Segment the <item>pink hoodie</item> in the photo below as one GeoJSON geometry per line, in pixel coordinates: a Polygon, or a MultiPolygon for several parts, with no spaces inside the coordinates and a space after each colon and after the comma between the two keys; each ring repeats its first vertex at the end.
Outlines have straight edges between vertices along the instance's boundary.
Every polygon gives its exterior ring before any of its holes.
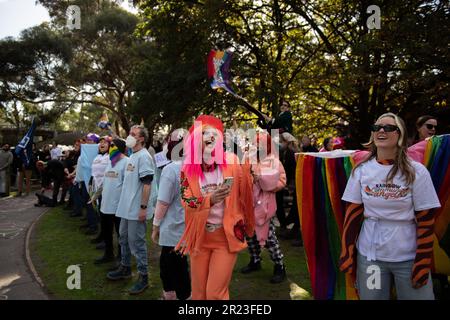
{"type": "Polygon", "coordinates": [[[271,219],[275,214],[277,209],[275,193],[285,187],[286,183],[286,176],[284,168],[279,159],[273,155],[269,155],[263,160],[257,164],[252,165],[252,170],[255,175],[259,176],[259,179],[253,183],[253,194],[255,211],[255,231],[260,245],[264,245],[268,237],[269,225],[271,219]]]}

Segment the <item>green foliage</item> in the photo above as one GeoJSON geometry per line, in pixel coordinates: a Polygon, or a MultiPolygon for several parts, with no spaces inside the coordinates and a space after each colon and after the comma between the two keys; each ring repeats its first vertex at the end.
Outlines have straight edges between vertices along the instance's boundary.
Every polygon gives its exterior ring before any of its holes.
{"type": "MultiPolygon", "coordinates": [[[[204,59],[211,48],[225,49],[231,47],[236,51],[232,66],[233,78],[238,92],[260,110],[270,113],[277,113],[279,101],[283,98],[289,99],[292,104],[297,133],[316,133],[320,136],[337,133],[336,126],[346,121],[350,125],[345,129],[354,140],[352,147],[360,147],[358,143],[367,139],[369,126],[378,116],[387,111],[397,112],[409,121],[411,130],[416,117],[424,113],[449,114],[448,108],[435,109],[434,105],[448,99],[448,45],[439,39],[440,30],[449,30],[448,7],[443,2],[415,1],[379,1],[382,13],[382,29],[369,31],[366,26],[368,1],[264,1],[226,1],[210,0],[191,2],[151,0],[140,2],[140,8],[143,13],[143,22],[138,30],[141,34],[151,36],[161,53],[160,63],[164,70],[171,70],[166,75],[176,79],[204,72],[204,64],[183,65],[183,58],[194,53],[193,62],[197,54],[204,59]],[[183,67],[171,68],[174,62],[183,67]]],[[[186,93],[183,100],[187,103],[195,99],[205,105],[208,101],[208,92],[198,91],[198,83],[193,82],[191,87],[184,81],[179,92],[186,93]]],[[[220,114],[223,107],[224,95],[210,92],[213,101],[221,100],[213,110],[220,114]]],[[[165,75],[163,71],[150,71],[140,79],[149,79],[154,75],[165,75]]],[[[173,87],[166,85],[167,79],[160,88],[165,92],[173,87]]],[[[137,97],[145,99],[145,93],[137,91],[137,97]]],[[[236,103],[229,109],[236,110],[236,103]]],[[[203,111],[199,105],[197,112],[203,111]]]]}
{"type": "Polygon", "coordinates": [[[356,148],[369,137],[369,125],[380,115],[388,111],[399,113],[407,122],[413,135],[415,118],[428,112],[439,117],[441,127],[450,128],[449,87],[449,46],[442,36],[449,33],[449,7],[444,1],[402,0],[357,1],[331,0],[298,1],[206,0],[199,1],[153,0],[136,1],[140,14],[134,15],[125,11],[112,1],[104,0],[91,1],[87,0],[67,1],[39,0],[50,11],[52,22],[25,31],[19,40],[5,39],[0,41],[0,106],[4,118],[14,121],[14,112],[23,112],[22,102],[34,103],[58,115],[69,108],[79,108],[82,103],[106,109],[126,131],[132,123],[144,122],[151,131],[166,124],[171,127],[188,126],[197,114],[214,112],[229,124],[235,117],[240,124],[255,124],[255,115],[248,111],[244,103],[223,92],[211,90],[206,74],[206,56],[211,49],[234,49],[231,69],[234,89],[259,111],[273,115],[278,114],[280,101],[285,98],[291,102],[296,135],[313,134],[320,138],[330,135],[346,134],[354,141],[349,147],[356,148]],[[69,4],[79,5],[82,13],[82,26],[80,30],[68,31],[65,27],[65,12],[69,4]],[[368,18],[367,7],[373,3],[381,7],[381,30],[368,30],[366,23],[368,18]]]}

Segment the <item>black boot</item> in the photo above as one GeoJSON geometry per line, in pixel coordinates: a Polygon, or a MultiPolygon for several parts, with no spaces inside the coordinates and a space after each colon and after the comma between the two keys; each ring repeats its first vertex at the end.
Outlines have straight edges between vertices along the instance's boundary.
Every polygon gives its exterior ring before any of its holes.
{"type": "Polygon", "coordinates": [[[89,227],[87,231],[86,230],[85,235],[96,235],[98,232],[98,228],[94,227],[95,228],[89,227]]]}
{"type": "Polygon", "coordinates": [[[241,269],[241,273],[246,274],[250,273],[254,271],[260,270],[261,268],[261,261],[255,262],[252,260],[251,260],[248,265],[244,267],[241,269]]]}
{"type": "Polygon", "coordinates": [[[120,265],[118,269],[114,271],[108,272],[107,277],[107,278],[111,280],[115,280],[128,279],[132,277],[131,268],[132,267],[128,267],[121,265],[120,265]]]}
{"type": "Polygon", "coordinates": [[[134,295],[141,293],[147,289],[148,287],[148,275],[144,275],[139,273],[139,277],[137,282],[130,288],[129,293],[129,294],[134,295]]]}
{"type": "Polygon", "coordinates": [[[299,247],[303,246],[303,243],[300,230],[298,228],[296,234],[295,232],[295,237],[293,241],[292,239],[291,245],[295,247],[299,247]]]}
{"type": "Polygon", "coordinates": [[[79,213],[72,212],[70,215],[70,217],[81,217],[82,215],[83,214],[79,213]]]}
{"type": "Polygon", "coordinates": [[[96,249],[98,250],[102,250],[105,249],[106,245],[104,241],[101,242],[96,245],[96,249]]]}
{"type": "Polygon", "coordinates": [[[113,271],[119,268],[121,264],[121,250],[119,245],[118,252],[118,253],[116,257],[115,266],[109,269],[109,271],[113,271]]]}
{"type": "Polygon", "coordinates": [[[286,278],[286,272],[284,264],[275,264],[274,269],[273,277],[271,278],[270,282],[274,284],[283,282],[286,278]]]}
{"type": "Polygon", "coordinates": [[[105,252],[103,256],[99,258],[97,258],[94,262],[94,264],[102,264],[111,262],[115,261],[115,258],[113,253],[111,252],[105,252]]]}
{"type": "Polygon", "coordinates": [[[103,242],[103,238],[100,233],[97,237],[90,240],[90,243],[95,244],[97,244],[103,242]]]}

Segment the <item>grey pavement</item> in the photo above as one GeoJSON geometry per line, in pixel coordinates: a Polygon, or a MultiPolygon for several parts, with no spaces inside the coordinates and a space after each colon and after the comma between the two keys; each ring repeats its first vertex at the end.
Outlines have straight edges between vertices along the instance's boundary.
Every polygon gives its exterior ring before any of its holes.
{"type": "Polygon", "coordinates": [[[39,216],[49,208],[35,207],[36,198],[32,192],[29,196],[25,196],[14,198],[4,198],[0,199],[0,300],[47,300],[48,298],[41,286],[35,279],[27,263],[25,246],[28,229],[39,216]]]}

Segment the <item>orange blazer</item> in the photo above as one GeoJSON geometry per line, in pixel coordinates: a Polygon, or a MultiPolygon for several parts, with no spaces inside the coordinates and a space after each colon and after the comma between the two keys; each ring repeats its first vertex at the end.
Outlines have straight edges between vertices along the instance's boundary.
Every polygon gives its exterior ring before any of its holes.
{"type": "MultiPolygon", "coordinates": [[[[233,177],[233,183],[230,194],[225,200],[225,206],[223,220],[223,225],[226,237],[228,241],[228,247],[230,252],[238,252],[247,247],[246,241],[238,239],[235,229],[242,225],[241,230],[245,229],[245,233],[250,236],[254,235],[254,220],[252,192],[252,180],[250,172],[250,166],[247,164],[240,164],[238,159],[233,153],[226,153],[227,166],[224,168],[223,177],[233,177]]],[[[203,198],[200,188],[199,177],[187,177],[182,170],[181,175],[181,192],[182,204],[185,210],[185,230],[176,248],[184,254],[194,254],[201,248],[206,230],[205,227],[211,206],[210,201],[210,194],[203,198]]]]}

